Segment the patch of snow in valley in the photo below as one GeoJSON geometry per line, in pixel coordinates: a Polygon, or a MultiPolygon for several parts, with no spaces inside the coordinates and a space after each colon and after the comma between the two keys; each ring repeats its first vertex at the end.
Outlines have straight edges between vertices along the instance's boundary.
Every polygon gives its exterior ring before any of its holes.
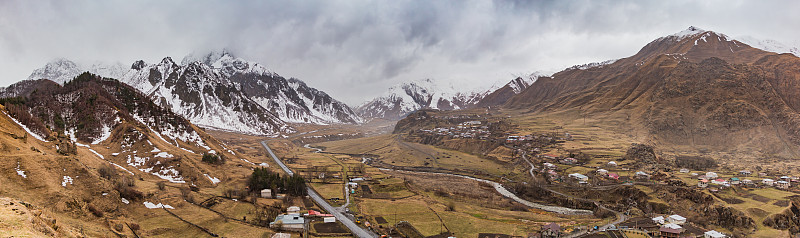
{"type": "Polygon", "coordinates": [[[155,204],[150,202],[146,202],[146,201],[142,203],[144,204],[146,208],[150,209],[165,208],[170,209],[174,209],[174,207],[170,206],[171,205],[161,204],[162,203],[155,204]]]}
{"type": "Polygon", "coordinates": [[[18,162],[18,166],[15,169],[18,175],[22,176],[23,178],[27,178],[26,174],[25,176],[25,171],[21,170],[20,171],[20,166],[18,162]]]}
{"type": "Polygon", "coordinates": [[[130,203],[127,199],[123,198],[121,198],[121,201],[126,204],[129,204],[130,203]]]}
{"type": "Polygon", "coordinates": [[[18,121],[14,118],[8,115],[7,113],[3,112],[4,114],[21,127],[28,133],[38,140],[43,141],[41,142],[46,142],[44,139],[44,138],[37,134],[32,132],[29,128],[18,121]]]}
{"type": "Polygon", "coordinates": [[[156,147],[154,147],[152,151],[149,152],[154,153],[161,152],[161,150],[156,147]]]}
{"type": "Polygon", "coordinates": [[[173,155],[166,152],[161,152],[157,154],[156,153],[155,157],[167,158],[171,158],[175,157],[173,155]]]}
{"type": "Polygon", "coordinates": [[[111,135],[112,128],[106,125],[103,125],[102,132],[101,136],[94,140],[91,144],[95,145],[100,143],[104,141],[110,137],[111,135]]]}
{"type": "Polygon", "coordinates": [[[203,174],[214,184],[216,184],[220,182],[220,179],[216,178],[217,177],[212,177],[207,174],[203,174]]]}

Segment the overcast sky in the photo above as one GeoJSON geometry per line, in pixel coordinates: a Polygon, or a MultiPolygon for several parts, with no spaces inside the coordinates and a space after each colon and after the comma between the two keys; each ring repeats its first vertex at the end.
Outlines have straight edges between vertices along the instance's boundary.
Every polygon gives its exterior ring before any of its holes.
{"type": "Polygon", "coordinates": [[[655,38],[681,31],[692,25],[734,36],[750,36],[796,44],[800,38],[800,1],[463,1],[353,1],[101,1],[0,1],[0,87],[26,78],[35,69],[60,56],[80,62],[107,61],[128,64],[140,59],[155,64],[167,55],[179,62],[186,54],[225,48],[235,52],[237,56],[261,63],[283,76],[298,78],[351,105],[356,105],[382,93],[390,86],[402,82],[426,78],[467,87],[488,86],[499,80],[510,80],[513,76],[539,71],[551,73],[573,65],[630,56],[655,38]]]}

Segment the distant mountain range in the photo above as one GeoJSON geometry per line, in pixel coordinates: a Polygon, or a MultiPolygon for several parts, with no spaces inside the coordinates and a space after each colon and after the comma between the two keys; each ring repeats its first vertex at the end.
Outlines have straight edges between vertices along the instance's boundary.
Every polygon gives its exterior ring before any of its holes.
{"type": "Polygon", "coordinates": [[[102,76],[115,78],[138,89],[158,104],[174,111],[200,126],[252,134],[275,135],[294,131],[286,123],[309,123],[320,124],[343,123],[360,123],[363,119],[345,104],[334,99],[324,92],[310,87],[300,80],[292,78],[287,79],[259,64],[236,57],[225,51],[209,53],[201,56],[191,55],[184,58],[178,65],[169,56],[156,64],[148,64],[143,61],[137,61],[127,68],[122,68],[117,65],[105,66],[101,64],[82,66],[66,59],[58,59],[35,71],[29,76],[30,80],[44,78],[63,84],[84,71],[94,72],[102,76]]]}
{"type": "MultiPolygon", "coordinates": [[[[425,79],[400,83],[389,88],[385,93],[353,109],[322,91],[310,87],[302,81],[294,78],[285,78],[258,63],[239,58],[226,51],[217,51],[208,53],[187,55],[178,64],[168,57],[156,64],[149,64],[142,61],[134,62],[129,68],[119,64],[106,64],[100,63],[81,65],[66,59],[57,59],[36,70],[29,76],[30,80],[45,78],[63,84],[82,72],[89,71],[105,77],[116,78],[142,91],[155,102],[174,111],[200,126],[254,134],[274,135],[294,131],[287,123],[311,123],[315,124],[360,123],[366,118],[399,119],[414,111],[425,108],[445,110],[500,106],[509,102],[510,106],[518,106],[523,99],[532,95],[516,97],[542,78],[545,83],[553,81],[552,77],[540,74],[533,74],[514,78],[506,83],[497,83],[489,88],[467,89],[462,86],[444,85],[432,79],[425,79]]],[[[692,41],[692,45],[706,43],[714,37],[737,43],[729,48],[730,53],[735,55],[734,49],[746,44],[769,52],[800,54],[800,50],[772,40],[761,40],[751,37],[742,37],[741,41],[714,32],[712,36],[700,36],[692,41]]],[[[602,68],[619,69],[619,59],[601,62],[577,65],[558,73],[560,77],[571,72],[595,71],[602,68]]],[[[693,26],[685,31],[659,39],[669,38],[678,41],[706,32],[693,26]]],[[[687,58],[686,46],[680,49],[657,49],[687,58]]],[[[634,65],[641,66],[653,57],[640,52],[634,65]]],[[[13,94],[14,86],[7,89],[0,89],[0,94],[13,94]]],[[[726,56],[731,63],[740,63],[738,56],[726,56]]],[[[538,98],[528,103],[539,107],[538,98]]],[[[621,60],[627,63],[631,61],[630,57],[621,60]]],[[[539,92],[546,96],[554,92],[539,92]]],[[[595,77],[584,75],[580,77],[595,77]]]]}

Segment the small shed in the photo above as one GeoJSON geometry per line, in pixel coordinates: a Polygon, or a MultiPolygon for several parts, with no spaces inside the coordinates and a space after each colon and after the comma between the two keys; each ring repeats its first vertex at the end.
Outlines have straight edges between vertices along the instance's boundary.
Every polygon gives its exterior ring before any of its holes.
{"type": "Polygon", "coordinates": [[[272,198],[272,194],[271,189],[262,189],[260,192],[261,197],[264,198],[272,198]]]}
{"type": "Polygon", "coordinates": [[[324,223],[332,223],[336,222],[336,218],[334,217],[324,217],[323,219],[324,223]]]}
{"type": "Polygon", "coordinates": [[[753,173],[751,171],[747,170],[743,170],[739,171],[739,174],[743,176],[749,176],[753,173]]]}
{"type": "Polygon", "coordinates": [[[702,188],[706,188],[708,185],[708,180],[704,179],[698,181],[698,187],[702,188]]]}
{"type": "Polygon", "coordinates": [[[291,206],[287,208],[287,213],[292,214],[299,214],[300,208],[297,206],[291,206]]]}

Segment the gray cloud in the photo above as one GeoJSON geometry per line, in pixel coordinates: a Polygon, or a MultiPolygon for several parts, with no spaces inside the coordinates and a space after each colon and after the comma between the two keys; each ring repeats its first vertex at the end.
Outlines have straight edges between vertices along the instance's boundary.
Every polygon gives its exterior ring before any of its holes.
{"type": "Polygon", "coordinates": [[[794,25],[800,21],[800,15],[795,13],[800,4],[795,1],[454,1],[50,1],[0,1],[0,85],[7,85],[27,77],[30,72],[54,58],[62,57],[80,61],[117,61],[127,64],[139,59],[157,63],[165,55],[178,59],[189,53],[226,48],[245,58],[263,63],[280,74],[298,78],[352,105],[356,104],[382,93],[387,87],[400,82],[424,78],[475,86],[488,86],[495,81],[509,79],[513,75],[537,70],[556,71],[572,65],[628,56],[653,39],[682,30],[691,25],[736,36],[747,35],[794,43],[800,36],[794,25]]]}

